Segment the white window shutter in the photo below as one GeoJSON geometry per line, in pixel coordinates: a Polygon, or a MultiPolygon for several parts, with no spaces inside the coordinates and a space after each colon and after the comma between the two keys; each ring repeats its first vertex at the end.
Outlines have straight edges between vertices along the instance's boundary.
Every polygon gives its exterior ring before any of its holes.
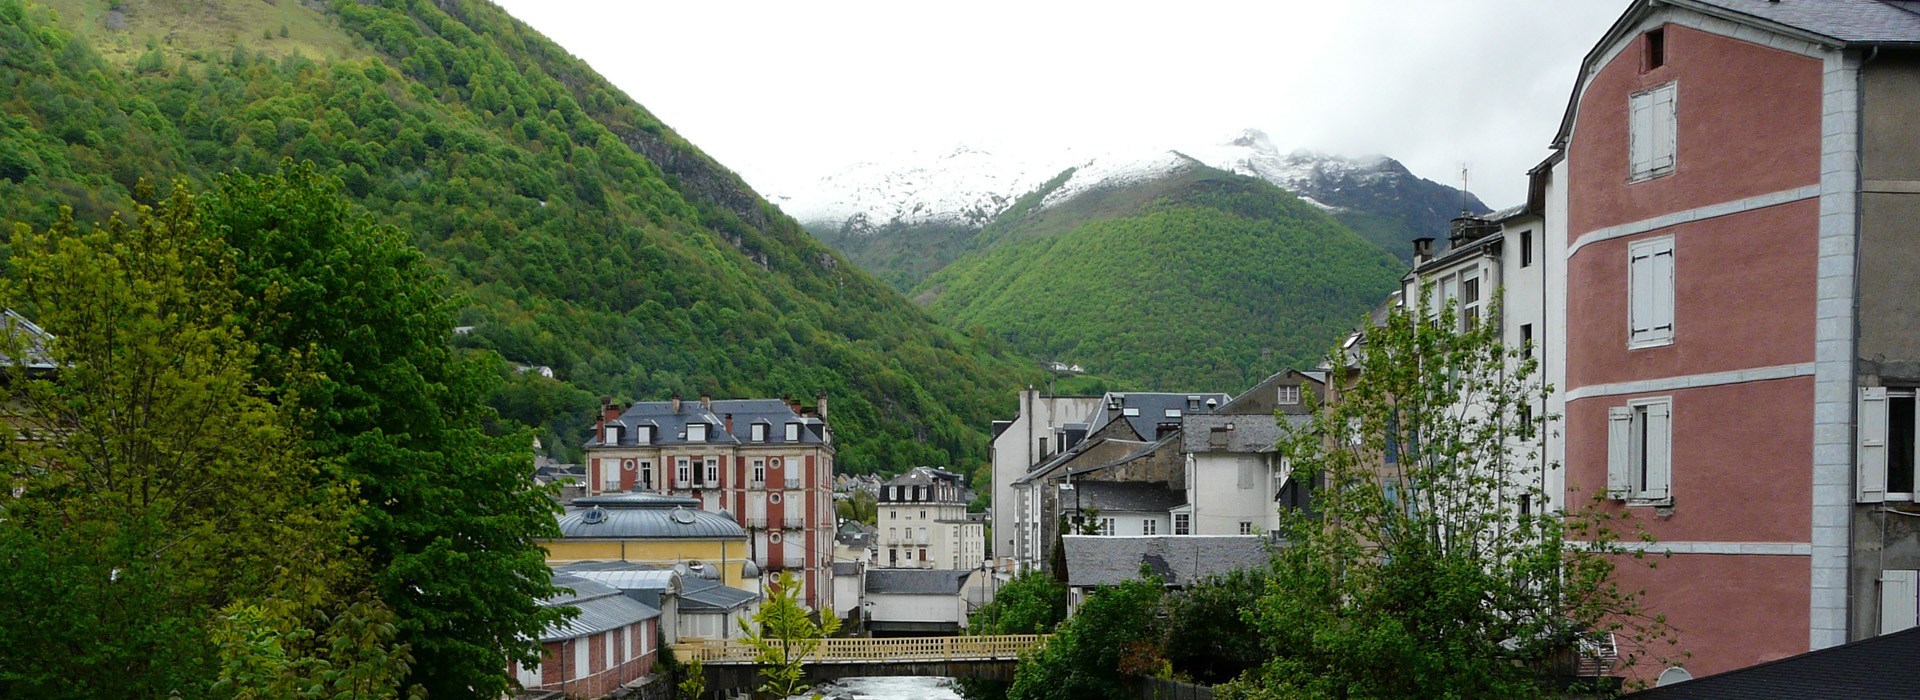
{"type": "Polygon", "coordinates": [[[1607,464],[1607,483],[1608,497],[1616,499],[1624,499],[1628,497],[1631,487],[1630,470],[1631,428],[1633,411],[1628,406],[1610,407],[1609,414],[1607,464]]]}
{"type": "Polygon", "coordinates": [[[1887,634],[1915,627],[1920,620],[1920,579],[1920,570],[1884,570],[1881,577],[1880,624],[1879,634],[1887,634]]]}
{"type": "Polygon", "coordinates": [[[1629,284],[1630,306],[1630,340],[1638,339],[1652,331],[1655,312],[1654,296],[1651,282],[1654,269],[1652,256],[1643,251],[1630,252],[1629,284]]]}
{"type": "Polygon", "coordinates": [[[1674,325],[1675,284],[1674,273],[1674,254],[1670,246],[1649,257],[1649,277],[1652,315],[1648,323],[1651,330],[1657,335],[1670,336],[1674,325]]]}
{"type": "Polygon", "coordinates": [[[1646,481],[1638,497],[1655,500],[1668,498],[1671,494],[1671,403],[1648,404],[1646,414],[1646,445],[1645,449],[1646,481]]]}
{"type": "Polygon", "coordinates": [[[1650,161],[1650,170],[1658,172],[1674,166],[1676,151],[1676,131],[1675,86],[1669,85],[1656,90],[1651,94],[1650,125],[1652,155],[1650,161]]]}
{"type": "Polygon", "coordinates": [[[1856,493],[1858,502],[1877,502],[1885,500],[1887,481],[1888,404],[1886,389],[1882,387],[1862,387],[1858,396],[1857,415],[1856,493]]]}
{"type": "Polygon", "coordinates": [[[1650,94],[1641,94],[1630,97],[1630,164],[1631,174],[1636,177],[1646,175],[1652,170],[1654,157],[1654,116],[1653,101],[1650,94]]]}

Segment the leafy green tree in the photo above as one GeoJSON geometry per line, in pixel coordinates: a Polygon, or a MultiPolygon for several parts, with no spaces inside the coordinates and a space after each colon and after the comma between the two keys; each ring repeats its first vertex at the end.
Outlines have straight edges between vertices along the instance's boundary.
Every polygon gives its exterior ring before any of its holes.
{"type": "Polygon", "coordinates": [[[1208,685],[1226,682],[1263,663],[1268,658],[1258,632],[1242,615],[1265,592],[1268,576],[1264,569],[1243,569],[1202,580],[1187,589],[1169,593],[1164,602],[1165,615],[1162,643],[1164,655],[1176,673],[1208,685]]]}
{"type": "Polygon", "coordinates": [[[365,679],[358,697],[392,697],[407,648],[380,634],[344,640],[342,628],[328,629],[330,616],[365,617],[347,602],[359,584],[348,542],[352,506],[352,484],[320,481],[322,466],[304,446],[293,407],[271,401],[255,378],[259,349],[232,320],[240,303],[231,249],[198,226],[192,197],[181,187],[156,211],[140,208],[132,226],[115,219],[89,233],[78,230],[68,210],[45,232],[17,225],[10,241],[9,277],[0,282],[0,305],[36,319],[52,337],[42,340],[11,318],[0,335],[0,382],[9,396],[9,420],[0,424],[0,493],[9,493],[0,527],[0,675],[0,697],[244,697],[219,681],[226,670],[215,647],[205,642],[221,628],[220,610],[270,610],[278,641],[272,654],[290,667],[313,669],[324,659],[335,674],[365,679]],[[19,359],[46,359],[56,369],[42,373],[19,359]],[[327,647],[346,640],[353,652],[327,647]]]}
{"type": "Polygon", "coordinates": [[[1067,615],[1067,590],[1065,585],[1038,571],[1029,571],[1013,578],[997,589],[992,600],[974,611],[968,619],[968,634],[979,635],[1020,634],[1049,634],[1067,615]]]}
{"type": "Polygon", "coordinates": [[[679,697],[689,700],[699,700],[705,696],[707,683],[704,673],[704,663],[697,658],[690,660],[679,668],[679,672],[681,679],[676,686],[679,697]]]}
{"type": "Polygon", "coordinates": [[[1165,663],[1158,658],[1153,622],[1163,593],[1163,583],[1156,577],[1150,577],[1096,589],[1040,649],[1021,659],[1006,697],[1010,700],[1104,700],[1132,695],[1125,684],[1127,675],[1158,671],[1165,663]]]}
{"type": "Polygon", "coordinates": [[[1297,473],[1319,475],[1322,486],[1313,493],[1319,519],[1290,513],[1279,531],[1291,545],[1279,550],[1266,591],[1244,616],[1266,645],[1269,661],[1218,691],[1224,698],[1534,698],[1549,694],[1555,663],[1583,652],[1597,635],[1611,635],[1619,641],[1624,664],[1675,654],[1674,639],[1662,618],[1643,609],[1639,593],[1622,590],[1613,580],[1614,567],[1627,560],[1611,517],[1590,506],[1564,512],[1546,504],[1538,440],[1550,417],[1527,410],[1545,397],[1530,351],[1504,349],[1492,323],[1461,333],[1451,308],[1432,315],[1424,293],[1420,303],[1393,310],[1383,324],[1369,329],[1349,363],[1358,374],[1331,403],[1315,406],[1309,423],[1282,439],[1278,449],[1297,473]]]}
{"type": "Polygon", "coordinates": [[[805,681],[803,661],[821,646],[822,640],[838,631],[841,621],[828,610],[818,611],[818,618],[799,601],[800,583],[790,572],[782,571],[771,587],[771,593],[750,621],[741,620],[742,640],[755,649],[755,662],[761,666],[760,674],[764,681],[758,690],[783,699],[806,692],[810,687],[805,681]]]}
{"type": "Polygon", "coordinates": [[[872,494],[856,488],[849,499],[838,501],[836,505],[836,513],[840,518],[872,525],[877,523],[877,498],[872,494]]]}
{"type": "Polygon", "coordinates": [[[555,593],[537,539],[556,535],[553,503],[530,483],[531,436],[522,431],[490,436],[482,427],[494,414],[485,404],[499,378],[478,361],[450,348],[453,303],[442,294],[443,280],[395,228],[378,225],[339,195],[340,182],[303,163],[266,176],[224,176],[202,197],[198,224],[231,245],[235,289],[250,302],[239,310],[242,328],[263,349],[262,376],[302,416],[308,449],[339,464],[342,477],[357,483],[365,506],[354,523],[355,547],[367,566],[372,587],[398,617],[399,640],[411,647],[415,661],[408,679],[436,696],[497,695],[507,691],[509,662],[537,662],[539,632],[561,614],[536,602],[555,593]]]}

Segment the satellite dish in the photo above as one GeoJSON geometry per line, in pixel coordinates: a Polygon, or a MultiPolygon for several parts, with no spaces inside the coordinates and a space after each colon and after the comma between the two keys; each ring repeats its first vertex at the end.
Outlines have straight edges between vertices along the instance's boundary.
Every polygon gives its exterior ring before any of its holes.
{"type": "Polygon", "coordinates": [[[1692,675],[1686,669],[1676,666],[1668,668],[1661,673],[1656,680],[1655,687],[1662,687],[1686,681],[1693,680],[1692,675]]]}

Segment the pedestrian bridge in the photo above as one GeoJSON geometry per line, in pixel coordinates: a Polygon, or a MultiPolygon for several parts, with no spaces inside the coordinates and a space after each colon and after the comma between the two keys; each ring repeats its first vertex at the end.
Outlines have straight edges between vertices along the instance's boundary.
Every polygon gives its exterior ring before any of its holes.
{"type": "MultiPolygon", "coordinates": [[[[819,648],[802,661],[810,681],[869,676],[943,676],[1009,680],[1020,655],[1041,645],[1051,635],[986,635],[912,638],[832,638],[821,640],[819,648]]],[[[681,660],[698,659],[706,666],[710,689],[754,687],[755,650],[741,640],[682,639],[674,645],[674,653],[681,660]]]]}

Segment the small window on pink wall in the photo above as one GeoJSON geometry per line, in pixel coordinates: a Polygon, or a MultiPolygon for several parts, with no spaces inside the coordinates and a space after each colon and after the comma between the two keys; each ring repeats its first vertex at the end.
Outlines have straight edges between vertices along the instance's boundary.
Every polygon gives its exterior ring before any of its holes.
{"type": "Polygon", "coordinates": [[[1664,39],[1664,27],[1649,30],[1645,35],[1645,56],[1643,72],[1662,67],[1666,61],[1666,47],[1664,39]]]}

